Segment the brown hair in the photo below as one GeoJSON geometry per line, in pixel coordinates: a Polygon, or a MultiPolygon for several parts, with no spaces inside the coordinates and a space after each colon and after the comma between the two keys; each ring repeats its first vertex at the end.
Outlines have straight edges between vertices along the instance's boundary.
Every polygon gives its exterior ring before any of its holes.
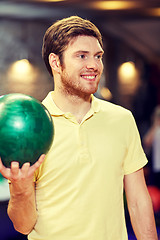
{"type": "Polygon", "coordinates": [[[52,71],[49,62],[49,57],[50,53],[54,53],[59,56],[60,61],[61,65],[63,64],[63,60],[62,58],[64,50],[66,49],[70,40],[75,37],[81,35],[92,36],[96,38],[99,42],[102,48],[103,46],[102,37],[100,32],[96,26],[88,20],[82,18],[77,16],[70,16],[72,17],[65,18],[61,20],[56,21],[55,23],[48,28],[45,34],[43,39],[42,54],[43,59],[50,74],[52,75],[52,71]]]}

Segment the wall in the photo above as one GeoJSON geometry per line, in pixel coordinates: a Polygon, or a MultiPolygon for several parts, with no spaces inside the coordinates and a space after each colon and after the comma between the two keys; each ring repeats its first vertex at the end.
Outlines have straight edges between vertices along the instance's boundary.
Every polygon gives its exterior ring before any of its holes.
{"type": "Polygon", "coordinates": [[[41,53],[42,39],[45,31],[50,24],[51,23],[46,22],[36,21],[24,21],[8,19],[0,19],[0,95],[1,95],[13,92],[19,92],[23,93],[28,94],[41,100],[45,97],[49,90],[53,89],[53,81],[46,70],[41,57],[41,53]],[[27,58],[32,65],[32,75],[31,73],[27,75],[19,74],[15,77],[12,73],[8,73],[12,63],[23,58],[27,58]]]}

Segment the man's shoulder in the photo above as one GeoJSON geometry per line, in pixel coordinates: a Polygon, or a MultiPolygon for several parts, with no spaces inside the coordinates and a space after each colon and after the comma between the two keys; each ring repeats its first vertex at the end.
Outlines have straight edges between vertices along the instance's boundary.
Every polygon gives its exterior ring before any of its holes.
{"type": "Polygon", "coordinates": [[[121,123],[121,128],[123,125],[124,129],[126,126],[133,126],[131,125],[135,123],[134,117],[131,111],[127,109],[122,106],[118,105],[117,104],[106,101],[107,100],[96,99],[97,102],[98,100],[99,108],[99,116],[103,123],[104,122],[109,122],[109,121],[113,123],[115,127],[116,125],[119,126],[120,126],[121,123]]]}
{"type": "Polygon", "coordinates": [[[122,106],[116,104],[108,101],[96,98],[95,97],[95,102],[96,100],[99,105],[100,109],[100,111],[107,112],[107,113],[119,115],[119,114],[126,115],[131,115],[131,111],[127,109],[122,106]]]}

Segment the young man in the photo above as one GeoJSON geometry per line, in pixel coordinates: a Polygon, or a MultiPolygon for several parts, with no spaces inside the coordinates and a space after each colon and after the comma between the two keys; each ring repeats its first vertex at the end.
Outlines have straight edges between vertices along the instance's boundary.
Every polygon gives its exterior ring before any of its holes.
{"type": "Polygon", "coordinates": [[[144,179],[143,168],[147,161],[141,146],[140,138],[132,115],[128,110],[105,101],[97,99],[93,95],[97,90],[103,68],[102,58],[103,52],[102,38],[98,29],[88,20],[73,16],[56,22],[47,31],[44,37],[42,53],[44,60],[49,71],[54,77],[54,91],[49,93],[43,103],[49,110],[53,118],[55,129],[55,135],[53,144],[47,156],[42,155],[38,161],[31,167],[26,162],[20,170],[18,163],[12,162],[11,169],[7,169],[0,163],[0,172],[11,181],[10,186],[11,197],[8,208],[8,213],[16,229],[21,232],[28,235],[28,239],[33,240],[117,240],[128,240],[126,228],[123,203],[123,187],[125,189],[132,225],[138,240],[158,240],[151,202],[144,179]]]}

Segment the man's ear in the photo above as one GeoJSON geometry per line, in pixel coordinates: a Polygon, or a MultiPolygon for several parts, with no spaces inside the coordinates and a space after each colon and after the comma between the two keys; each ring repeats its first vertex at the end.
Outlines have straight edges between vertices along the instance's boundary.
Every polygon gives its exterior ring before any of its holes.
{"type": "Polygon", "coordinates": [[[50,53],[49,58],[49,63],[53,71],[55,71],[59,73],[60,71],[60,63],[58,55],[54,54],[55,53],[50,53]]]}

